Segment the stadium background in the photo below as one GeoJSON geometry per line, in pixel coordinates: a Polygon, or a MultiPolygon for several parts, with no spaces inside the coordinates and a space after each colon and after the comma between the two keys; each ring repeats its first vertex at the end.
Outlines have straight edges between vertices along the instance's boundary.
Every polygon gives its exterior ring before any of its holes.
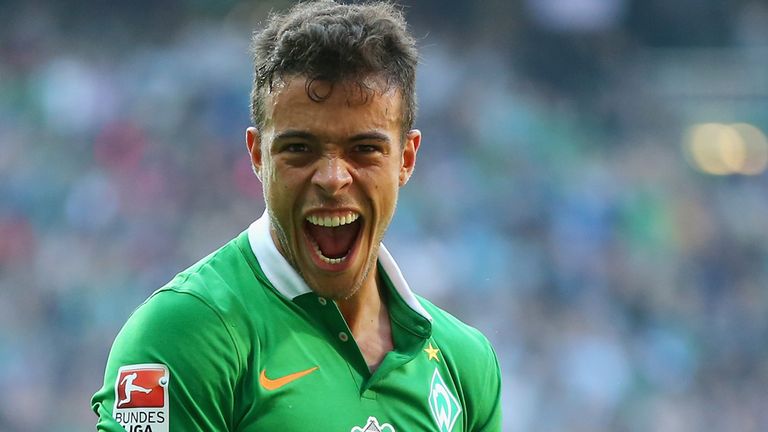
{"type": "MultiPolygon", "coordinates": [[[[496,345],[504,374],[505,431],[768,431],[768,178],[764,172],[768,158],[768,2],[740,0],[569,0],[467,1],[422,0],[403,3],[421,50],[418,125],[426,135],[415,176],[405,189],[387,242],[415,290],[484,331],[496,345]]],[[[100,385],[109,344],[133,308],[170,277],[244,229],[263,210],[259,184],[250,171],[243,138],[248,119],[250,68],[247,47],[251,30],[271,8],[284,8],[288,1],[0,1],[0,432],[93,430],[88,398],[100,385]]]]}

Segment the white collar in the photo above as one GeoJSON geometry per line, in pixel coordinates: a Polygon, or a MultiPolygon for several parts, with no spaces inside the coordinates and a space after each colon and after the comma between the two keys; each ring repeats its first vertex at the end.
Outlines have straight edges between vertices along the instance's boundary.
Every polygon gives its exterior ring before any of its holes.
{"type": "MultiPolygon", "coordinates": [[[[265,275],[275,288],[284,296],[292,300],[301,295],[312,291],[303,279],[277,249],[270,233],[270,222],[266,209],[264,214],[250,225],[248,229],[248,237],[251,248],[265,275]]],[[[431,321],[431,317],[414,295],[393,258],[382,243],[379,249],[378,260],[396,290],[408,306],[420,315],[431,321]]]]}

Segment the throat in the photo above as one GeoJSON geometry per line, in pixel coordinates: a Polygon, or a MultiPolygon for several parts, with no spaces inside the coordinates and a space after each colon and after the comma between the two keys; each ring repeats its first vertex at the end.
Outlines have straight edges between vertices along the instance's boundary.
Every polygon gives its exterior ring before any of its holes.
{"type": "Polygon", "coordinates": [[[394,349],[389,326],[385,329],[387,330],[386,335],[381,334],[374,340],[356,340],[362,355],[371,373],[375,372],[381,364],[388,353],[394,349]]]}
{"type": "Polygon", "coordinates": [[[378,368],[387,354],[394,349],[394,342],[392,337],[390,316],[388,310],[386,293],[381,291],[375,284],[373,289],[367,289],[363,288],[351,299],[337,301],[340,310],[371,373],[378,368]]]}

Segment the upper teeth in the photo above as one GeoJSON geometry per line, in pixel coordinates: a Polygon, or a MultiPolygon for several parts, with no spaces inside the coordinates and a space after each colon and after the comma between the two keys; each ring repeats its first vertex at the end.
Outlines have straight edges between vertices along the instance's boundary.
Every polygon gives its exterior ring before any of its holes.
{"type": "Polygon", "coordinates": [[[359,218],[359,214],[353,212],[349,212],[344,215],[326,216],[310,215],[306,217],[306,220],[312,224],[327,227],[337,227],[337,226],[349,224],[355,221],[359,218]]]}

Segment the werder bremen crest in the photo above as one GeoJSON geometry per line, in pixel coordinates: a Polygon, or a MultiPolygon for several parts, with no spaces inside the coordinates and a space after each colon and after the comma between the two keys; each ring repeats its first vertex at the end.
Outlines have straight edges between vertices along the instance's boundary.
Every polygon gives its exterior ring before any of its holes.
{"type": "Polygon", "coordinates": [[[440,432],[451,432],[461,412],[461,407],[456,397],[450,391],[443,380],[437,368],[436,368],[433,375],[429,397],[429,404],[431,412],[440,432]]]}
{"type": "Polygon", "coordinates": [[[379,424],[378,420],[374,416],[369,417],[365,426],[361,427],[355,427],[349,432],[396,432],[393,426],[387,423],[379,424]]]}

